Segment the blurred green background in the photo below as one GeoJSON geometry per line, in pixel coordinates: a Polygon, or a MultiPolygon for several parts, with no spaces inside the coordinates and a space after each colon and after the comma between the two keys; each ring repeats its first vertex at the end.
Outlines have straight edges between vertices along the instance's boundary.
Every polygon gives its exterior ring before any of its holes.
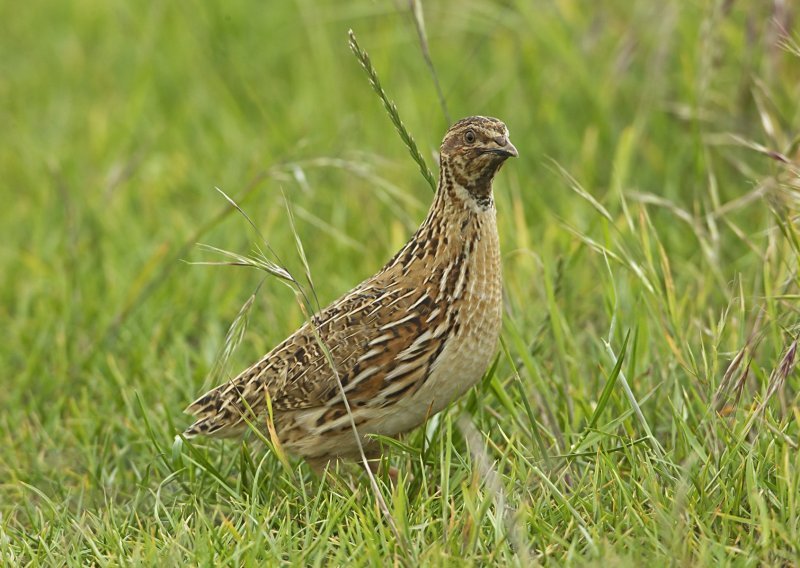
{"type": "MultiPolygon", "coordinates": [[[[220,258],[196,248],[197,241],[245,253],[261,240],[214,188],[238,200],[285,265],[302,275],[286,204],[305,248],[317,294],[324,305],[376,270],[407,239],[424,216],[432,196],[346,43],[352,27],[431,168],[447,121],[424,59],[413,12],[405,1],[291,2],[52,2],[0,7],[0,193],[0,322],[4,331],[0,345],[0,558],[7,562],[98,564],[122,562],[222,562],[222,551],[239,551],[231,562],[407,561],[522,562],[527,558],[506,537],[501,516],[486,516],[495,502],[474,476],[464,440],[447,438],[454,410],[431,438],[433,465],[401,453],[391,458],[415,470],[410,495],[385,490],[396,517],[432,523],[400,544],[384,529],[365,481],[355,500],[333,494],[313,505],[281,496],[297,489],[272,459],[267,482],[230,481],[234,497],[201,480],[209,468],[189,466],[169,447],[188,419],[180,411],[203,390],[230,323],[264,276],[255,270],[188,264],[220,258]],[[447,499],[437,507],[442,455],[462,455],[447,499]],[[303,554],[297,531],[319,522],[324,543],[303,554]],[[286,514],[276,536],[264,531],[286,514]],[[232,538],[219,514],[245,539],[232,538]],[[351,520],[330,517],[338,507],[351,520]]],[[[506,283],[505,346],[495,373],[470,395],[467,407],[489,443],[535,559],[556,563],[671,556],[685,561],[789,561],[798,541],[797,502],[797,374],[790,370],[775,392],[770,376],[796,335],[797,259],[796,210],[800,76],[796,5],[778,1],[477,1],[423,3],[424,31],[452,120],[478,113],[504,119],[521,157],[507,164],[495,183],[506,283]],[[591,421],[614,363],[603,340],[620,350],[627,331],[632,333],[624,369],[665,457],[653,454],[622,390],[614,389],[591,421]],[[725,391],[725,370],[741,351],[754,362],[735,392],[725,391]],[[512,458],[521,451],[561,489],[559,494],[512,458]],[[666,490],[642,498],[637,480],[652,475],[666,490]],[[575,468],[566,474],[552,462],[574,450],[575,468]],[[583,456],[622,444],[626,451],[604,460],[583,456]],[[728,395],[731,400],[720,417],[711,408],[728,395]],[[587,525],[591,546],[565,501],[587,525]],[[625,490],[597,495],[616,482],[625,490]]],[[[236,371],[283,339],[304,319],[290,289],[267,279],[250,313],[250,325],[231,363],[236,371]]],[[[201,450],[232,479],[246,470],[236,443],[201,450]]]]}

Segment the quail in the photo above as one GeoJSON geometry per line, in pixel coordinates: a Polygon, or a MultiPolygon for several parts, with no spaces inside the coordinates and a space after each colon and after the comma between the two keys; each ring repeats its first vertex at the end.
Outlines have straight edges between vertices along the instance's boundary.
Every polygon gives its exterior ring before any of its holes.
{"type": "Polygon", "coordinates": [[[375,456],[380,449],[371,435],[396,436],[416,427],[459,397],[483,377],[495,353],[502,317],[502,271],[492,181],[507,158],[518,156],[504,123],[494,118],[475,116],[462,119],[449,128],[440,147],[440,171],[437,190],[426,218],[411,238],[383,268],[320,312],[249,368],[200,397],[185,410],[197,418],[183,435],[224,438],[240,436],[253,424],[265,424],[269,399],[275,432],[285,452],[305,459],[319,472],[331,461],[359,457],[359,445],[352,423],[367,456],[375,456]],[[349,411],[342,398],[342,390],[349,404],[349,411]]]}

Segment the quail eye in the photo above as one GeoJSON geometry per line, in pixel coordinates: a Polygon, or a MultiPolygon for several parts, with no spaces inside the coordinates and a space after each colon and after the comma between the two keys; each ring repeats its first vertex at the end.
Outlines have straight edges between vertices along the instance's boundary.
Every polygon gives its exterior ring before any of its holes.
{"type": "Polygon", "coordinates": [[[466,142],[470,144],[474,143],[476,138],[475,134],[473,130],[467,130],[465,134],[465,138],[466,142]]]}

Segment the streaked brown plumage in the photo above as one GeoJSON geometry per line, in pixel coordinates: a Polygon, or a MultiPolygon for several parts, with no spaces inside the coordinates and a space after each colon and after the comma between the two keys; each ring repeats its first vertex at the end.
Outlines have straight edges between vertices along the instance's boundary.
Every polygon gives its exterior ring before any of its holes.
{"type": "Polygon", "coordinates": [[[358,447],[335,376],[311,327],[316,324],[319,336],[329,350],[343,386],[364,448],[370,454],[377,449],[368,434],[397,435],[412,429],[464,393],[482,377],[494,353],[501,323],[501,264],[491,180],[508,157],[517,155],[505,125],[495,118],[469,117],[454,124],[448,131],[441,146],[439,183],[435,199],[424,222],[403,248],[382,269],[329,306],[240,375],[203,395],[186,409],[198,419],[183,434],[228,437],[240,435],[247,429],[246,419],[263,424],[270,396],[276,432],[285,451],[305,458],[318,469],[332,459],[357,457],[358,447]]]}

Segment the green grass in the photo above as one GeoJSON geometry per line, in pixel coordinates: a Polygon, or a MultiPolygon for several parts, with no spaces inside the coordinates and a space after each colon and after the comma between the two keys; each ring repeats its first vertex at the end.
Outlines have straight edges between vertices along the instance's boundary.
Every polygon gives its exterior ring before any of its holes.
{"type": "Polygon", "coordinates": [[[300,462],[286,465],[255,441],[175,444],[175,435],[189,423],[181,409],[211,383],[229,326],[257,288],[244,333],[226,368],[236,372],[301,324],[303,312],[291,289],[257,270],[191,264],[222,259],[194,245],[199,242],[246,255],[264,242],[214,187],[238,201],[288,269],[302,281],[306,270],[294,236],[303,244],[316,294],[324,305],[376,270],[411,234],[430,203],[431,191],[348,47],[347,29],[353,28],[429,167],[447,123],[412,14],[404,2],[232,2],[136,3],[83,1],[7,7],[0,42],[0,186],[4,200],[0,212],[0,369],[0,565],[267,565],[271,564],[524,565],[792,565],[800,553],[800,378],[794,364],[798,326],[800,39],[791,15],[760,1],[651,1],[430,2],[423,6],[430,55],[452,118],[485,113],[503,118],[521,155],[502,170],[495,187],[504,263],[506,316],[497,365],[465,399],[388,450],[386,459],[402,473],[398,484],[378,478],[379,493],[355,470],[321,482],[300,462]]]}

